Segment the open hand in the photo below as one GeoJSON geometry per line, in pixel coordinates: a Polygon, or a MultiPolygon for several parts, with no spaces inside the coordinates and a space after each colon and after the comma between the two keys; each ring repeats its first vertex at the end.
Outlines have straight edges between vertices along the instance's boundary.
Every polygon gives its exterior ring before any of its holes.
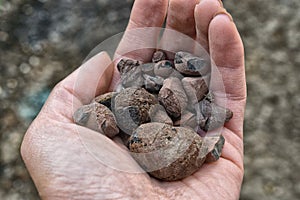
{"type": "MultiPolygon", "coordinates": [[[[108,55],[104,52],[100,53],[85,63],[77,70],[56,85],[41,111],[29,128],[24,138],[21,149],[22,156],[30,174],[42,198],[47,199],[238,199],[243,176],[243,123],[246,94],[243,45],[235,25],[218,0],[201,0],[200,5],[198,0],[170,0],[169,5],[167,0],[136,0],[131,15],[127,31],[137,28],[148,27],[161,27],[167,16],[166,27],[180,32],[193,38],[208,50],[222,76],[228,101],[226,106],[234,112],[233,119],[225,125],[222,133],[226,140],[221,157],[217,162],[206,164],[197,172],[181,181],[171,182],[162,182],[152,178],[145,173],[131,173],[130,171],[142,171],[129,155],[123,150],[121,145],[98,133],[73,123],[72,116],[75,109],[89,102],[96,95],[104,93],[115,85],[119,77],[108,55]],[[123,170],[118,170],[106,165],[94,156],[88,149],[92,149],[101,157],[108,159],[114,165],[118,160],[123,170]],[[85,146],[94,141],[98,141],[99,146],[89,148],[85,146]]],[[[130,55],[134,59],[147,61],[150,54],[146,52],[138,52],[130,55]]],[[[126,33],[120,44],[118,52],[125,49],[128,43],[126,33]]]]}

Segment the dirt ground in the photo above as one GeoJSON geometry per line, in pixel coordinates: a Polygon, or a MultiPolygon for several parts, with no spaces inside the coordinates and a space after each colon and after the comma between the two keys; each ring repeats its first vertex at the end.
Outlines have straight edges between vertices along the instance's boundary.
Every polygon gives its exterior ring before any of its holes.
{"type": "MultiPolygon", "coordinates": [[[[6,200],[31,199],[39,199],[37,192],[24,166],[19,153],[19,148],[25,131],[40,109],[52,88],[56,83],[76,68],[95,45],[116,33],[123,31],[126,26],[133,0],[58,0],[54,1],[44,0],[0,0],[0,141],[0,199],[6,200]]],[[[244,133],[245,159],[244,158],[245,174],[240,200],[287,200],[300,199],[300,96],[300,0],[225,0],[225,7],[231,12],[241,34],[245,45],[248,98],[246,110],[244,133]]]]}

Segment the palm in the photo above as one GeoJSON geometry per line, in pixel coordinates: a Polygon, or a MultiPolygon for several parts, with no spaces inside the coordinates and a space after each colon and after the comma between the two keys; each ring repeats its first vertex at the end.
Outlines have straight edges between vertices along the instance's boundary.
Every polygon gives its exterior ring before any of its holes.
{"type": "MultiPolygon", "coordinates": [[[[243,47],[234,24],[222,16],[213,17],[222,9],[218,1],[203,0],[200,6],[196,6],[194,15],[194,8],[197,0],[191,1],[171,0],[168,12],[167,27],[183,33],[193,38],[208,50],[222,75],[228,99],[228,106],[234,113],[234,117],[224,128],[222,133],[226,141],[222,152],[222,156],[217,162],[205,165],[197,172],[191,176],[180,181],[172,182],[162,182],[150,177],[145,173],[128,173],[128,172],[141,170],[133,159],[122,149],[121,145],[95,132],[74,124],[72,118],[73,110],[81,105],[90,101],[94,94],[104,92],[110,87],[109,83],[111,78],[113,86],[119,78],[117,72],[112,76],[112,66],[105,69],[94,66],[100,63],[111,63],[110,59],[105,55],[101,54],[86,63],[80,75],[83,85],[74,90],[73,86],[78,79],[79,70],[76,71],[56,87],[49,98],[40,114],[28,130],[22,146],[22,152],[24,160],[41,196],[50,197],[54,196],[63,198],[72,196],[81,199],[89,197],[95,199],[164,199],[238,199],[243,173],[243,145],[242,138],[244,106],[246,101],[243,55],[243,47]],[[91,75],[102,78],[99,84],[97,79],[90,79],[91,75]],[[114,169],[115,164],[122,165],[119,170],[114,169]],[[233,80],[240,83],[240,85],[233,84],[233,80]]],[[[168,0],[156,1],[150,1],[136,0],[127,30],[147,26],[160,27],[164,21],[168,0]],[[153,9],[157,10],[156,15],[149,18],[153,9]]],[[[142,53],[138,55],[132,54],[133,58],[148,60],[147,54],[142,53]]],[[[119,50],[126,47],[126,37],[120,43],[119,50]]]]}

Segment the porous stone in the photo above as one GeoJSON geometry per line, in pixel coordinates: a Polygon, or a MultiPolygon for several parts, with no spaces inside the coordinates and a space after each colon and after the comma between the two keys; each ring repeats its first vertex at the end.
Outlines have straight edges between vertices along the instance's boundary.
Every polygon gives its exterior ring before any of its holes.
{"type": "Polygon", "coordinates": [[[208,84],[209,82],[209,78],[208,76],[205,76],[201,77],[186,77],[182,79],[182,84],[188,97],[190,103],[193,104],[197,103],[198,102],[204,98],[207,94],[209,90],[208,84]]]}
{"type": "Polygon", "coordinates": [[[129,150],[133,153],[132,155],[137,162],[142,166],[144,170],[148,172],[153,176],[161,180],[170,181],[180,180],[191,175],[200,169],[206,158],[207,152],[201,150],[202,146],[202,138],[190,129],[182,127],[173,127],[169,125],[161,123],[148,123],[142,125],[137,129],[134,132],[129,139],[129,150]]]}
{"type": "Polygon", "coordinates": [[[170,78],[164,80],[163,86],[160,91],[158,95],[158,99],[161,105],[163,105],[169,115],[174,119],[176,119],[180,117],[182,112],[184,111],[187,105],[187,97],[183,88],[181,82],[178,78],[174,77],[170,77],[170,78]]]}
{"type": "Polygon", "coordinates": [[[115,97],[114,108],[113,113],[114,111],[119,126],[122,130],[128,134],[131,134],[138,126],[142,124],[150,121],[149,111],[152,105],[158,104],[156,97],[148,92],[143,88],[127,88],[123,90],[115,97]]]}
{"type": "Polygon", "coordinates": [[[111,111],[111,110],[104,105],[96,102],[93,102],[93,103],[86,105],[83,106],[76,110],[76,111],[73,116],[73,119],[75,123],[86,127],[99,132],[111,138],[118,134],[119,132],[114,114],[111,111]]]}
{"type": "Polygon", "coordinates": [[[209,73],[210,71],[210,62],[209,60],[198,57],[190,53],[181,51],[175,54],[174,63],[176,69],[181,73],[188,76],[203,76],[209,73]]]}
{"type": "Polygon", "coordinates": [[[112,102],[113,104],[114,99],[118,93],[116,92],[107,92],[109,93],[102,94],[98,96],[93,99],[93,102],[96,102],[104,105],[110,109],[111,111],[112,102]]]}

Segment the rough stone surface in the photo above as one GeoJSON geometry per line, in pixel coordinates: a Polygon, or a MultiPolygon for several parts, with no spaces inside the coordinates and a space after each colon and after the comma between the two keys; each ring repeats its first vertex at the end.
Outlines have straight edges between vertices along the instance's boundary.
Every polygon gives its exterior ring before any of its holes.
{"type": "Polygon", "coordinates": [[[110,93],[106,93],[98,96],[93,99],[93,101],[97,102],[98,103],[102,104],[109,108],[111,110],[112,105],[114,101],[115,96],[119,93],[115,92],[108,92],[110,93]]]}
{"type": "Polygon", "coordinates": [[[162,60],[155,64],[154,68],[154,72],[156,76],[159,76],[165,78],[171,77],[170,76],[173,72],[174,71],[173,67],[173,63],[170,61],[166,60],[162,60]]]}
{"type": "Polygon", "coordinates": [[[119,133],[119,129],[117,126],[116,120],[114,115],[110,109],[104,105],[96,102],[87,105],[85,105],[76,110],[73,116],[73,119],[75,123],[86,127],[101,133],[111,138],[112,138],[119,133]]]}
{"type": "Polygon", "coordinates": [[[219,159],[221,155],[222,149],[224,145],[225,141],[224,137],[221,135],[219,136],[208,136],[204,137],[203,142],[203,146],[207,147],[208,148],[206,151],[210,152],[207,154],[205,162],[213,162],[219,159]]]}
{"type": "Polygon", "coordinates": [[[189,99],[189,102],[193,104],[194,104],[200,101],[207,95],[209,88],[209,78],[206,76],[202,77],[186,77],[182,79],[182,84],[189,99]]]}
{"type": "Polygon", "coordinates": [[[203,76],[210,72],[210,64],[209,60],[206,60],[202,58],[198,57],[195,56],[195,55],[185,52],[177,52],[175,55],[174,62],[175,68],[181,73],[188,76],[203,76]]]}
{"type": "MultiPolygon", "coordinates": [[[[38,111],[54,85],[65,76],[79,66],[91,49],[108,37],[125,29],[133,0],[108,0],[86,1],[72,0],[66,1],[2,0],[0,6],[0,99],[1,103],[0,108],[0,200],[17,200],[21,199],[30,200],[39,199],[35,188],[27,172],[19,155],[19,145],[27,127],[38,111]],[[9,157],[3,158],[4,153],[9,157]]],[[[299,50],[300,44],[300,0],[275,0],[271,2],[266,0],[236,1],[224,0],[225,7],[232,15],[244,42],[246,55],[245,59],[248,91],[244,132],[244,146],[245,156],[244,161],[245,173],[240,200],[283,200],[300,199],[300,173],[296,173],[300,167],[299,158],[300,144],[299,134],[300,126],[300,110],[299,106],[300,92],[299,66],[300,62],[299,50]]]]}
{"type": "Polygon", "coordinates": [[[164,80],[162,77],[156,76],[152,76],[145,74],[143,75],[144,81],[144,86],[146,90],[152,93],[158,93],[161,88],[162,88],[164,80]]]}
{"type": "Polygon", "coordinates": [[[149,111],[152,106],[158,103],[156,97],[148,92],[143,88],[126,88],[119,93],[115,98],[114,107],[113,112],[114,112],[119,126],[122,130],[128,134],[131,134],[133,130],[143,123],[149,122],[150,120],[149,111]]]}
{"type": "Polygon", "coordinates": [[[169,125],[173,125],[173,121],[172,120],[168,115],[164,108],[164,107],[159,104],[155,104],[157,105],[154,105],[150,108],[149,113],[149,117],[150,115],[151,122],[157,122],[164,123],[169,125]]]}
{"type": "Polygon", "coordinates": [[[187,97],[183,88],[181,82],[178,78],[172,77],[164,80],[163,86],[159,92],[158,97],[159,102],[163,105],[167,112],[171,117],[175,119],[180,117],[181,113],[184,112],[185,109],[187,105],[187,97]]]}
{"type": "Polygon", "coordinates": [[[170,181],[179,180],[191,175],[201,167],[205,160],[207,152],[203,152],[200,150],[202,145],[202,138],[192,130],[184,127],[173,127],[169,125],[160,123],[148,123],[142,125],[137,129],[135,131],[129,139],[129,150],[134,153],[133,156],[142,167],[153,176],[161,180],[170,181]]]}

